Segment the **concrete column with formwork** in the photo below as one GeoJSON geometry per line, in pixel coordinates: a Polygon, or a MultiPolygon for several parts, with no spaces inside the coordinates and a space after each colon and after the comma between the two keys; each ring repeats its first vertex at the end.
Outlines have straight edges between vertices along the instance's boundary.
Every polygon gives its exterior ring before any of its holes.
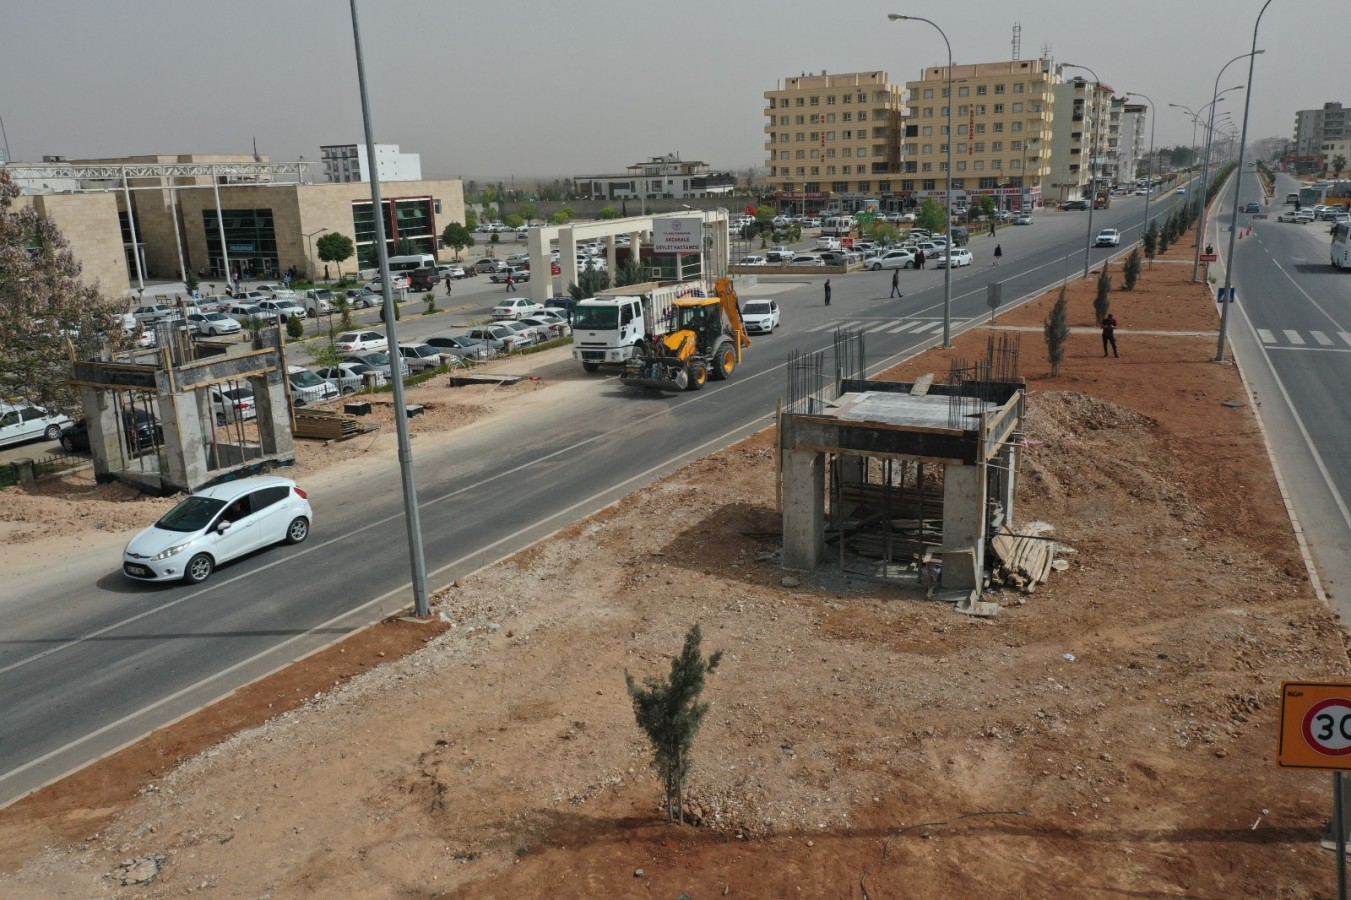
{"type": "Polygon", "coordinates": [[[118,415],[113,396],[109,391],[83,385],[80,389],[82,408],[85,412],[88,439],[96,473],[112,473],[125,467],[125,458],[118,415]]]}
{"type": "Polygon", "coordinates": [[[1014,521],[1014,508],[1016,480],[1014,474],[1017,470],[1018,462],[1017,444],[1011,441],[1004,444],[1000,450],[997,464],[1000,468],[999,481],[1001,488],[1001,495],[999,499],[1004,511],[1004,524],[1012,528],[1014,521]]]}
{"type": "Polygon", "coordinates": [[[207,454],[205,450],[208,437],[203,435],[202,424],[209,417],[214,417],[208,394],[204,391],[158,397],[158,421],[164,433],[162,448],[162,479],[166,484],[192,490],[208,481],[207,454]]]}
{"type": "MultiPolygon", "coordinates": [[[[553,295],[553,278],[551,274],[551,263],[549,242],[546,238],[548,231],[544,228],[533,228],[528,231],[527,242],[527,252],[530,259],[532,278],[527,284],[527,291],[531,300],[543,304],[553,295]]],[[[560,272],[563,272],[560,259],[560,272]]]]}
{"type": "Polygon", "coordinates": [[[943,486],[943,562],[941,586],[944,590],[980,590],[983,579],[984,548],[985,538],[984,531],[986,500],[986,466],[982,464],[972,465],[944,465],[943,486]]]}
{"type": "Polygon", "coordinates": [[[294,453],[291,412],[287,399],[286,385],[280,372],[275,371],[266,376],[251,378],[250,383],[254,392],[258,431],[262,454],[269,456],[291,457],[294,453]]]}
{"type": "Polygon", "coordinates": [[[787,569],[810,571],[822,562],[825,556],[825,456],[817,451],[785,449],[783,453],[783,545],[782,564],[787,569]]]}

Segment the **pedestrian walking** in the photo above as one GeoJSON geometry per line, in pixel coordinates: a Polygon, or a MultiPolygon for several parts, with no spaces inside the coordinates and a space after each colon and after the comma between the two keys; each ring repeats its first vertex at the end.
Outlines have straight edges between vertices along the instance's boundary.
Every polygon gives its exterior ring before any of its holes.
{"type": "Polygon", "coordinates": [[[890,298],[899,298],[903,297],[899,288],[899,269],[895,269],[893,272],[890,298]]]}
{"type": "Polygon", "coordinates": [[[1102,323],[1102,337],[1104,352],[1104,358],[1108,357],[1108,347],[1110,343],[1113,358],[1119,357],[1115,335],[1115,331],[1118,326],[1118,322],[1110,312],[1104,319],[1102,323]]]}
{"type": "Polygon", "coordinates": [[[989,226],[989,236],[993,237],[996,233],[996,223],[992,220],[989,226]]]}
{"type": "Polygon", "coordinates": [[[925,267],[926,258],[923,249],[919,249],[916,254],[915,259],[915,265],[917,269],[924,269],[925,267]]]}
{"type": "Polygon", "coordinates": [[[452,286],[452,279],[450,274],[446,274],[444,277],[444,281],[446,289],[446,292],[448,296],[451,294],[452,286]]]}
{"type": "Polygon", "coordinates": [[[508,273],[505,283],[505,290],[508,292],[515,292],[515,282],[511,273],[508,273]]]}
{"type": "Polygon", "coordinates": [[[832,290],[830,281],[828,278],[824,284],[824,306],[831,306],[831,300],[832,290]]]}
{"type": "Polygon", "coordinates": [[[993,265],[997,266],[1002,258],[1002,245],[998,244],[997,245],[994,251],[994,261],[993,265]]]}

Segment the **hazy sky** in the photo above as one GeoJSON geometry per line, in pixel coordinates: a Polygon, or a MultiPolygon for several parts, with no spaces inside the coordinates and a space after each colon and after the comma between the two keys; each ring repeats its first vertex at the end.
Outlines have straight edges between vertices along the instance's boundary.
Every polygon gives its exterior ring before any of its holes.
{"type": "MultiPolygon", "coordinates": [[[[730,170],[765,164],[763,91],[804,71],[839,73],[882,69],[900,83],[947,59],[939,32],[922,22],[887,22],[887,12],[926,15],[945,29],[957,64],[1010,59],[1014,24],[1021,23],[1021,59],[1036,58],[1047,46],[1054,61],[1085,63],[1118,92],[1143,90],[1161,106],[1155,139],[1159,146],[1191,142],[1192,122],[1169,102],[1197,108],[1208,102],[1221,66],[1251,48],[1253,25],[1264,0],[966,0],[962,3],[775,0],[609,0],[469,2],[446,0],[358,0],[376,141],[421,154],[424,177],[509,178],[607,173],[668,151],[730,170]]],[[[33,161],[48,153],[78,158],[157,153],[249,153],[253,142],[273,160],[318,159],[320,144],[363,142],[348,0],[0,0],[6,34],[0,58],[0,113],[14,160],[33,161]]],[[[1291,134],[1295,110],[1351,100],[1351,83],[1337,63],[1335,45],[1316,36],[1351,32],[1351,4],[1344,0],[1274,0],[1261,23],[1249,139],[1291,134]]],[[[1228,68],[1220,89],[1247,82],[1246,59],[1228,68]]],[[[1241,123],[1244,92],[1231,92],[1220,106],[1241,123]]]]}

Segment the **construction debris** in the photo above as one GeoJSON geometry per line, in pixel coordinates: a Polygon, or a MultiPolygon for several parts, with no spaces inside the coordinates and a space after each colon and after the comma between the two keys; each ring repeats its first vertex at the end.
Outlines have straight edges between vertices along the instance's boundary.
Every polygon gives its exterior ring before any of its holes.
{"type": "Polygon", "coordinates": [[[1021,534],[1015,533],[1007,526],[1002,526],[990,543],[997,560],[991,575],[991,585],[1003,585],[1027,593],[1033,593],[1037,584],[1044,584],[1055,565],[1055,554],[1059,545],[1054,539],[1040,534],[1025,533],[1021,534]]]}

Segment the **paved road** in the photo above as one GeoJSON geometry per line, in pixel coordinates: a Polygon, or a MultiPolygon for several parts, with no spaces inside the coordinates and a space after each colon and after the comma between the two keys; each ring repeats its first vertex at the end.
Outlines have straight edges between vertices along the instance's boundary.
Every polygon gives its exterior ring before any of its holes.
{"type": "MultiPolygon", "coordinates": [[[[1259,411],[1268,432],[1284,482],[1314,556],[1323,585],[1343,621],[1351,621],[1351,487],[1351,391],[1351,276],[1329,265],[1329,224],[1320,222],[1303,225],[1275,222],[1275,214],[1288,208],[1279,201],[1298,187],[1291,177],[1278,174],[1269,219],[1251,220],[1240,213],[1240,223],[1252,225],[1252,234],[1236,242],[1233,265],[1239,300],[1231,306],[1230,327],[1234,353],[1260,404],[1259,411]]],[[[1255,175],[1244,175],[1242,203],[1260,199],[1255,175]]],[[[1221,247],[1227,247],[1227,232],[1219,231],[1221,247]]],[[[1230,216],[1225,212],[1222,225],[1227,228],[1230,216]]]]}
{"type": "MultiPolygon", "coordinates": [[[[391,458],[371,462],[361,477],[310,489],[317,520],[310,542],[298,548],[276,548],[223,568],[204,586],[130,584],[120,575],[121,538],[72,555],[53,571],[9,579],[0,607],[6,626],[0,646],[0,695],[8,700],[0,728],[0,805],[382,615],[405,607],[410,597],[398,473],[391,458]]],[[[828,348],[836,325],[863,326],[872,370],[941,341],[942,271],[902,272],[904,300],[888,300],[890,272],[834,277],[834,305],[821,304],[821,277],[769,278],[743,296],[773,296],[784,309],[784,326],[776,335],[757,338],[735,378],[691,394],[657,394],[623,388],[613,375],[586,376],[571,362],[559,362],[543,373],[556,382],[548,403],[522,404],[524,411],[456,435],[440,447],[414,446],[428,564],[438,584],[462,576],[675,469],[767,424],[785,383],[784,362],[789,352],[828,348]]],[[[1007,306],[1082,268],[1088,214],[1043,212],[1035,224],[972,239],[977,264],[954,272],[952,314],[955,332],[987,319],[986,283],[1003,280],[1007,306]],[[1001,266],[992,266],[995,243],[1004,247],[1001,266]]],[[[1133,241],[1143,224],[1144,199],[1131,197],[1095,214],[1093,228],[1118,227],[1133,241]]],[[[1151,205],[1161,215],[1171,195],[1151,205]]],[[[1093,250],[1094,260],[1112,251],[1093,250]]]]}

